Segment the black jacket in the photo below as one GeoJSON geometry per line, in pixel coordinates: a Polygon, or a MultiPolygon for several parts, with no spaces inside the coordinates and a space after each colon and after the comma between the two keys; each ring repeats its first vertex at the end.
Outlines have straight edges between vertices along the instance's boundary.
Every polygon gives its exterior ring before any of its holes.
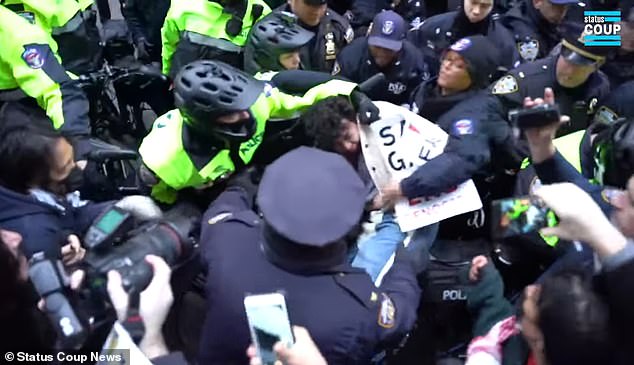
{"type": "Polygon", "coordinates": [[[356,83],[360,83],[380,72],[385,73],[386,81],[365,92],[372,100],[385,101],[398,105],[407,104],[414,89],[422,82],[430,78],[431,72],[423,54],[408,41],[404,41],[403,46],[395,63],[387,69],[379,69],[370,53],[366,36],[355,40],[341,51],[337,59],[337,63],[334,69],[333,74],[342,76],[356,83]]]}
{"type": "Polygon", "coordinates": [[[503,66],[507,69],[513,68],[519,59],[512,37],[508,30],[501,25],[496,19],[490,16],[477,25],[467,24],[466,17],[463,10],[459,10],[440,14],[427,19],[418,27],[412,29],[407,36],[409,40],[429,56],[438,59],[446,49],[458,40],[467,36],[478,34],[485,35],[494,44],[498,47],[500,60],[496,64],[503,66]]]}
{"type": "Polygon", "coordinates": [[[556,73],[556,65],[558,56],[551,56],[537,61],[524,64],[511,71],[492,85],[490,90],[494,100],[491,104],[490,117],[499,119],[508,120],[508,114],[512,109],[522,108],[525,97],[537,98],[543,96],[545,87],[552,87],[562,115],[566,115],[571,118],[571,122],[559,129],[559,135],[563,135],[568,133],[587,128],[597,107],[609,92],[610,86],[606,76],[602,72],[598,71],[591,74],[584,84],[572,89],[563,87],[557,82],[556,73]]]}
{"type": "Polygon", "coordinates": [[[133,38],[136,44],[141,38],[145,38],[151,45],[150,54],[153,60],[160,61],[161,57],[161,29],[170,6],[170,0],[149,1],[145,0],[121,0],[121,5],[122,13],[127,23],[133,38]]]}

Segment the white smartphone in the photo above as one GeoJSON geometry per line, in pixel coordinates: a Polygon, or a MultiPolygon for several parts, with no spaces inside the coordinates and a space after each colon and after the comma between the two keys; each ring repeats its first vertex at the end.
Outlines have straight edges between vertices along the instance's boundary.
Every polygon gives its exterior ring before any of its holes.
{"type": "Polygon", "coordinates": [[[274,344],[280,341],[290,346],[294,343],[294,339],[288,314],[284,295],[280,293],[269,293],[271,294],[253,295],[249,295],[245,297],[244,304],[253,343],[256,347],[258,355],[262,362],[262,365],[273,365],[277,359],[273,349],[274,344]]]}

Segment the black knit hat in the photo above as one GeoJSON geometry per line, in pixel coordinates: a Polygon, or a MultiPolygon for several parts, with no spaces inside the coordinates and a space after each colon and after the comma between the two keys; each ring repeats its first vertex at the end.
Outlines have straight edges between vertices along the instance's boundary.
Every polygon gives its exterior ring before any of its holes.
{"type": "Polygon", "coordinates": [[[475,35],[463,38],[457,41],[448,48],[447,51],[453,51],[461,55],[467,64],[468,68],[468,72],[472,81],[472,87],[477,88],[484,88],[490,84],[492,76],[498,68],[500,60],[499,53],[491,41],[486,37],[482,35],[475,35]]]}

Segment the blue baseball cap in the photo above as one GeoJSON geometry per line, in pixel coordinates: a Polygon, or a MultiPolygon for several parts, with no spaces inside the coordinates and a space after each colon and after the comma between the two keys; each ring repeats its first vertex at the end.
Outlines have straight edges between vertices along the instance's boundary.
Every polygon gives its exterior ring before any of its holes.
{"type": "Polygon", "coordinates": [[[402,49],[403,41],[406,36],[406,22],[397,12],[391,11],[383,11],[377,14],[374,19],[372,24],[370,33],[368,37],[368,45],[388,49],[394,51],[399,51],[402,49]]]}
{"type": "Polygon", "coordinates": [[[549,3],[560,5],[572,4],[576,4],[580,2],[579,0],[548,0],[551,2],[549,3]]]}

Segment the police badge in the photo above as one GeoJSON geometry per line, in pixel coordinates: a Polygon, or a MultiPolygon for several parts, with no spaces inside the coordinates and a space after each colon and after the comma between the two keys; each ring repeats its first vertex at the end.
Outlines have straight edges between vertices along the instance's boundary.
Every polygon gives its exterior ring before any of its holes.
{"type": "Polygon", "coordinates": [[[538,40],[534,39],[529,39],[525,41],[517,43],[518,49],[520,55],[524,61],[533,61],[537,58],[539,50],[539,44],[538,40]]]}
{"type": "Polygon", "coordinates": [[[386,35],[389,35],[393,33],[394,29],[394,25],[393,21],[389,21],[389,20],[383,23],[382,29],[382,33],[386,35]]]}

